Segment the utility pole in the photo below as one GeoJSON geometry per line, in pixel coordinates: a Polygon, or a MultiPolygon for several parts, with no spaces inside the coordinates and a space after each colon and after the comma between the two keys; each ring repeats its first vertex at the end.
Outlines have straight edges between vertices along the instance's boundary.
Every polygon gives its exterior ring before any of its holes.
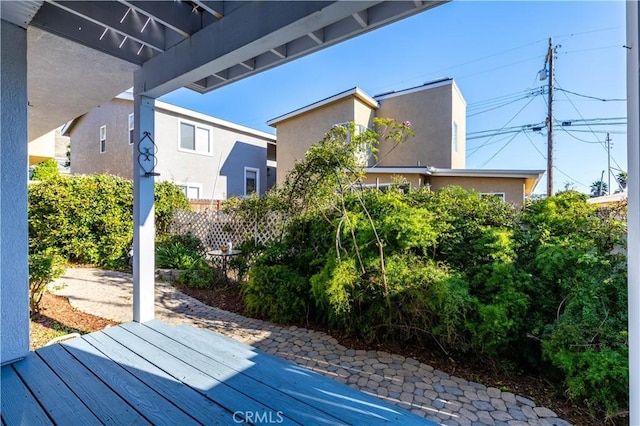
{"type": "Polygon", "coordinates": [[[608,194],[611,194],[611,156],[610,152],[611,148],[611,143],[610,134],[611,133],[607,132],[606,143],[607,141],[607,151],[608,157],[607,155],[608,163],[607,171],[608,173],[608,194]]]}
{"type": "Polygon", "coordinates": [[[544,63],[549,65],[548,86],[548,111],[547,124],[548,128],[547,165],[547,196],[553,196],[553,123],[554,119],[553,110],[554,88],[554,60],[555,50],[552,45],[552,39],[550,36],[548,50],[544,63]]]}

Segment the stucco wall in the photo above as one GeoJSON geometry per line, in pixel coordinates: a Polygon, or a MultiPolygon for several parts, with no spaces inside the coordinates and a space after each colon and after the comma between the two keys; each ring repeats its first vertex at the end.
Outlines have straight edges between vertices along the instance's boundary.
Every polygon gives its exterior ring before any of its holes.
{"type": "Polygon", "coordinates": [[[71,174],[112,174],[128,179],[132,179],[133,162],[132,158],[133,146],[128,143],[128,115],[133,112],[133,103],[125,100],[114,99],[93,109],[79,119],[70,132],[71,140],[71,174]],[[100,128],[106,124],[106,149],[105,153],[100,153],[100,128]]]}
{"type": "MultiPolygon", "coordinates": [[[[304,158],[305,154],[310,147],[321,140],[334,124],[352,121],[356,121],[356,109],[359,117],[368,118],[361,106],[356,107],[356,102],[361,103],[352,97],[348,97],[326,105],[307,113],[296,116],[277,124],[278,164],[277,183],[282,184],[287,174],[293,167],[296,161],[304,158]]],[[[368,125],[371,120],[368,120],[358,124],[368,125]]]]}
{"type": "Polygon", "coordinates": [[[244,168],[249,167],[259,169],[259,193],[265,193],[268,181],[266,169],[267,155],[267,140],[250,134],[229,129],[225,127],[215,126],[208,122],[191,117],[176,115],[158,108],[156,112],[156,141],[158,145],[158,163],[157,170],[160,174],[160,179],[167,180],[180,184],[187,183],[199,183],[202,188],[201,198],[212,198],[214,193],[224,193],[226,197],[244,195],[244,168]],[[179,149],[179,129],[181,120],[205,125],[211,129],[212,151],[210,155],[181,151],[179,149]],[[226,187],[220,187],[225,184],[225,179],[216,179],[218,172],[226,178],[226,187]]]}
{"type": "MultiPolygon", "coordinates": [[[[204,120],[185,115],[156,106],[155,121],[155,142],[158,148],[156,172],[161,174],[155,180],[160,181],[166,180],[179,184],[192,184],[199,188],[200,198],[227,197],[244,195],[244,167],[259,168],[259,191],[264,194],[269,184],[266,167],[267,157],[267,139],[252,134],[229,128],[204,120]],[[179,150],[180,127],[181,120],[206,126],[210,129],[211,145],[211,154],[204,154],[179,150]],[[217,177],[219,173],[227,178],[217,177]]],[[[94,109],[79,119],[71,131],[71,173],[77,174],[109,173],[132,180],[133,149],[137,145],[128,143],[128,115],[133,113],[133,102],[123,99],[115,99],[94,109]],[[105,153],[99,153],[99,130],[102,125],[107,125],[107,149],[105,153]]]]}
{"type": "Polygon", "coordinates": [[[1,118],[0,149],[0,286],[0,365],[27,355],[29,348],[28,266],[27,187],[28,141],[27,118],[27,36],[25,30],[5,21],[0,21],[0,61],[2,65],[2,71],[0,75],[0,114],[1,118]]]}
{"type": "Polygon", "coordinates": [[[481,178],[459,177],[444,177],[430,176],[430,185],[432,190],[436,191],[450,185],[458,185],[466,189],[470,189],[484,193],[505,193],[505,201],[519,206],[524,203],[524,188],[525,182],[524,178],[481,178]]]}
{"type": "Polygon", "coordinates": [[[28,143],[29,165],[33,165],[45,160],[46,159],[54,158],[56,154],[55,148],[56,138],[55,130],[54,130],[33,140],[28,143]]]}
{"type": "MultiPolygon", "coordinates": [[[[457,151],[453,139],[452,140],[451,149],[452,155],[450,168],[457,169],[464,169],[466,166],[466,102],[454,81],[452,87],[452,121],[451,125],[457,124],[457,151]]],[[[454,137],[452,128],[452,139],[454,137]]]]}
{"type": "Polygon", "coordinates": [[[393,145],[388,143],[380,145],[380,166],[430,166],[442,168],[452,168],[451,148],[452,132],[452,84],[446,84],[442,86],[413,91],[409,91],[405,94],[400,93],[391,97],[384,97],[379,100],[380,106],[375,115],[379,117],[392,118],[398,121],[410,121],[415,132],[415,136],[392,151],[393,145]]]}

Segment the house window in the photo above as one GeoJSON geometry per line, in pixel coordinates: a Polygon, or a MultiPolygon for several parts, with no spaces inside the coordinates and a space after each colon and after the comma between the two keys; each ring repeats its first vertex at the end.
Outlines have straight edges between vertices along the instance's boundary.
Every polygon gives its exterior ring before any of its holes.
{"type": "Polygon", "coordinates": [[[129,144],[133,144],[134,142],[134,114],[129,114],[128,119],[129,140],[129,144]]]}
{"type": "Polygon", "coordinates": [[[106,125],[104,125],[100,127],[100,153],[105,153],[106,151],[106,125]]]}
{"type": "Polygon", "coordinates": [[[180,122],[180,126],[179,149],[182,151],[188,151],[197,153],[211,155],[211,129],[208,127],[188,122],[180,122]]]}
{"type": "Polygon", "coordinates": [[[182,189],[182,191],[188,199],[200,199],[200,195],[202,191],[202,185],[197,183],[186,183],[177,185],[182,189]]]}
{"type": "Polygon", "coordinates": [[[258,192],[259,184],[259,169],[253,168],[245,167],[244,172],[245,179],[244,195],[247,196],[258,192]]]}
{"type": "Polygon", "coordinates": [[[453,122],[452,135],[452,140],[453,152],[458,152],[458,126],[456,122],[453,122]]]}
{"type": "Polygon", "coordinates": [[[480,195],[482,198],[487,197],[494,197],[504,202],[505,200],[505,193],[503,192],[491,192],[487,193],[481,193],[480,195]]]}
{"type": "MultiPolygon", "coordinates": [[[[347,130],[346,138],[346,142],[349,143],[352,141],[352,137],[365,133],[368,127],[360,124],[355,124],[353,127],[353,135],[351,128],[352,124],[353,123],[349,122],[335,124],[333,127],[341,127],[347,130]]],[[[369,161],[372,156],[371,148],[368,144],[364,143],[358,147],[355,153],[356,159],[360,166],[365,167],[369,164],[369,161]]]]}

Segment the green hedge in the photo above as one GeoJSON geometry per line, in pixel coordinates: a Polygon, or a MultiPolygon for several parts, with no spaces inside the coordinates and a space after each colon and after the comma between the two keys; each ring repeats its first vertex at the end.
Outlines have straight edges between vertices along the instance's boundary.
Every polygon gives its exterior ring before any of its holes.
{"type": "Polygon", "coordinates": [[[368,340],[392,340],[415,343],[436,341],[444,350],[475,353],[490,357],[503,364],[537,369],[602,418],[625,409],[628,399],[626,258],[623,253],[625,224],[609,217],[600,217],[582,195],[571,191],[528,204],[521,212],[506,203],[455,187],[436,192],[417,190],[405,195],[395,191],[364,191],[345,195],[341,202],[344,209],[328,209],[320,214],[308,214],[291,221],[282,240],[271,243],[257,259],[243,288],[248,311],[282,322],[298,322],[307,318],[320,321],[345,334],[368,340]]]}
{"type": "MultiPolygon", "coordinates": [[[[125,268],[128,264],[128,253],[131,248],[133,233],[133,193],[132,182],[114,176],[102,175],[91,176],[53,176],[41,182],[30,185],[28,195],[30,252],[36,253],[52,250],[69,262],[98,265],[113,268],[125,268]]],[[[156,185],[156,220],[158,234],[166,231],[171,220],[174,208],[188,208],[188,201],[179,187],[167,182],[162,182],[156,185]]]]}

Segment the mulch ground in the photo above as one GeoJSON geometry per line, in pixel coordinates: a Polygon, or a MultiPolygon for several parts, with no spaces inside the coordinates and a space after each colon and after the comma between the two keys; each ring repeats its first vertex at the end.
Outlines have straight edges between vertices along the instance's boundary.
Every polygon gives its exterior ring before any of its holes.
{"type": "MultiPolygon", "coordinates": [[[[333,333],[324,326],[316,324],[300,324],[298,325],[332,334],[342,345],[356,349],[379,350],[399,354],[419,360],[449,374],[531,398],[539,405],[545,406],[556,412],[559,416],[577,425],[601,425],[602,421],[592,419],[584,409],[577,407],[560,392],[553,384],[538,376],[526,372],[502,368],[489,360],[465,356],[445,355],[440,348],[425,345],[378,343],[368,343],[352,338],[345,338],[333,333]]],[[[110,325],[116,325],[116,322],[78,311],[71,306],[66,298],[46,293],[41,304],[41,313],[34,316],[31,322],[31,349],[42,346],[51,339],[61,334],[76,332],[82,334],[100,330],[110,325]]],[[[179,286],[180,290],[208,305],[243,315],[246,315],[239,286],[232,284],[226,286],[210,289],[193,289],[179,286]]]]}
{"type": "Polygon", "coordinates": [[[45,293],[41,302],[41,306],[40,313],[32,316],[30,327],[30,349],[41,347],[54,338],[64,334],[77,333],[84,334],[104,329],[105,327],[119,324],[113,321],[78,311],[71,306],[66,297],[57,296],[50,293],[45,293]]]}

